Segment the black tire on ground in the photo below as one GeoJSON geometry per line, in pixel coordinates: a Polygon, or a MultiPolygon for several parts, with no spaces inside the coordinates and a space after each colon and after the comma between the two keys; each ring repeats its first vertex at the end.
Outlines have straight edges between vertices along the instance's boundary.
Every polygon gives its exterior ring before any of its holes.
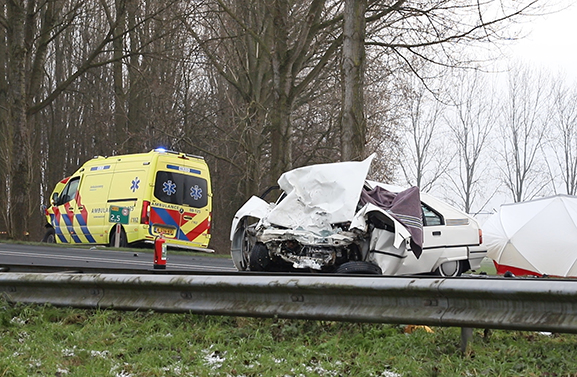
{"type": "Polygon", "coordinates": [[[44,236],[43,237],[41,242],[48,243],[56,243],[55,232],[54,228],[50,227],[51,228],[47,228],[47,230],[44,236]]]}
{"type": "MultiPolygon", "coordinates": [[[[119,247],[128,247],[128,244],[126,234],[123,228],[121,227],[120,234],[119,247]]],[[[114,226],[111,230],[110,241],[109,246],[111,247],[115,247],[116,232],[116,228],[114,226]]],[[[120,225],[115,225],[117,226],[122,226],[120,225]]]]}
{"type": "Polygon", "coordinates": [[[434,272],[435,275],[446,277],[454,277],[461,276],[464,268],[463,261],[457,260],[459,261],[454,261],[446,262],[439,266],[434,272]]]}
{"type": "MultiPolygon", "coordinates": [[[[249,269],[249,256],[251,251],[253,247],[254,237],[250,235],[245,227],[243,230],[241,250],[241,255],[242,259],[239,264],[241,268],[239,270],[245,270],[249,269]]],[[[246,223],[246,218],[245,221],[246,223]]]]}
{"type": "Polygon", "coordinates": [[[256,243],[252,249],[250,253],[249,260],[249,269],[252,271],[267,271],[270,266],[272,262],[267,248],[265,244],[261,243],[256,243]]]}
{"type": "Polygon", "coordinates": [[[363,261],[350,261],[342,264],[338,267],[336,271],[337,273],[352,274],[376,274],[381,275],[382,271],[380,267],[374,263],[363,261]]]}

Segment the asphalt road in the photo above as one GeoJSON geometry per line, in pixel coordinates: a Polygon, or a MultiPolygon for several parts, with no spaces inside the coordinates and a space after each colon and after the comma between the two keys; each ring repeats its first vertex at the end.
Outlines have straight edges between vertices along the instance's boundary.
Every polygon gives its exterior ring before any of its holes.
{"type": "MultiPolygon", "coordinates": [[[[112,250],[105,247],[82,248],[64,247],[57,245],[29,245],[6,243],[0,243],[0,270],[9,271],[55,271],[62,270],[94,272],[117,272],[121,270],[133,270],[137,272],[146,271],[159,271],[154,269],[153,256],[153,251],[148,249],[112,250]]],[[[232,272],[236,271],[230,258],[210,256],[204,256],[200,253],[179,252],[178,254],[171,254],[171,248],[167,253],[166,272],[232,272]]]]}

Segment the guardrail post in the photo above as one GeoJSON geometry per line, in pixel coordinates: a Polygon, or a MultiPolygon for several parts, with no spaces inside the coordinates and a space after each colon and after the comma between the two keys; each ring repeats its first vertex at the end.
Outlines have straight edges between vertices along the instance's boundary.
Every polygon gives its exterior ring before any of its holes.
{"type": "Polygon", "coordinates": [[[472,328],[468,328],[462,327],[461,330],[461,352],[464,356],[466,354],[468,342],[472,337],[473,330],[472,328]]]}

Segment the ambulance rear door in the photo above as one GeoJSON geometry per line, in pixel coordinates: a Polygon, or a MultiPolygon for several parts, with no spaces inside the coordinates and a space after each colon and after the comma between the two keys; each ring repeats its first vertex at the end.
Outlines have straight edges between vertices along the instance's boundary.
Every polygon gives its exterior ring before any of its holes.
{"type": "Polygon", "coordinates": [[[156,236],[162,233],[165,238],[172,239],[185,243],[191,243],[191,246],[204,248],[208,246],[208,239],[206,235],[210,225],[210,207],[211,203],[210,190],[210,183],[208,179],[208,173],[202,165],[195,164],[186,159],[176,161],[172,159],[168,162],[164,159],[159,159],[155,180],[154,193],[154,201],[151,207],[150,221],[151,225],[151,234],[156,236]]]}

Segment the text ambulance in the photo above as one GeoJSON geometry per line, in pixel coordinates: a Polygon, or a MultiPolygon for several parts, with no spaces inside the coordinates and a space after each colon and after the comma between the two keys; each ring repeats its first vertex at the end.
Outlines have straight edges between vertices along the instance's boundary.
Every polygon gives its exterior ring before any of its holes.
{"type": "Polygon", "coordinates": [[[212,195],[208,166],[202,157],[159,149],[147,153],[100,157],[88,161],[72,175],[57,184],[51,198],[51,206],[45,210],[47,231],[43,242],[114,245],[118,233],[120,246],[142,243],[153,243],[157,237],[162,236],[169,246],[206,251],[210,238],[212,195]]]}

